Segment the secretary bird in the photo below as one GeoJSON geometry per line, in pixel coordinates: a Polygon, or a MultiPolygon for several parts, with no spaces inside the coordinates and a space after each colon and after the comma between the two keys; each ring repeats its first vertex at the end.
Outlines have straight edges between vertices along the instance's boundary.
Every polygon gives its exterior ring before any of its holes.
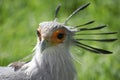
{"type": "Polygon", "coordinates": [[[57,15],[60,8],[60,4],[56,9],[55,14],[55,19],[52,21],[48,21],[40,23],[38,28],[37,31],[37,43],[34,49],[34,51],[32,59],[28,62],[15,62],[6,67],[2,66],[0,68],[0,80],[75,80],[76,78],[76,70],[72,61],[72,55],[71,57],[70,47],[72,46],[76,46],[92,52],[99,54],[111,54],[112,52],[106,50],[93,47],[83,43],[80,41],[90,41],[107,42],[112,42],[118,39],[114,38],[104,39],[84,39],[76,37],[74,36],[79,35],[89,35],[109,35],[116,34],[116,32],[109,32],[99,33],[101,32],[95,33],[88,33],[90,34],[84,33],[84,34],[80,32],[93,31],[102,29],[106,27],[106,25],[96,26],[98,27],[86,28],[82,27],[93,23],[95,22],[93,21],[89,21],[83,24],[76,26],[67,26],[67,22],[71,19],[72,16],[86,8],[90,3],[88,3],[86,4],[81,6],[77,9],[62,23],[57,22],[57,15]]]}

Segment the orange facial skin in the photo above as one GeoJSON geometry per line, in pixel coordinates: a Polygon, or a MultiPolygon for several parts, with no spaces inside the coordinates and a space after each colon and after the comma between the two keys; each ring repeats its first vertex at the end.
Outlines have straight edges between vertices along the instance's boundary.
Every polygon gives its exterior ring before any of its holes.
{"type": "Polygon", "coordinates": [[[54,31],[50,37],[46,36],[42,37],[41,34],[41,29],[39,27],[37,30],[37,34],[40,41],[41,41],[41,38],[43,38],[48,41],[51,45],[55,45],[60,43],[64,43],[63,42],[66,36],[66,31],[63,29],[58,29],[54,31]]]}
{"type": "Polygon", "coordinates": [[[62,29],[57,29],[59,30],[54,31],[51,37],[51,42],[55,44],[62,43],[64,40],[66,36],[66,31],[62,29]]]}

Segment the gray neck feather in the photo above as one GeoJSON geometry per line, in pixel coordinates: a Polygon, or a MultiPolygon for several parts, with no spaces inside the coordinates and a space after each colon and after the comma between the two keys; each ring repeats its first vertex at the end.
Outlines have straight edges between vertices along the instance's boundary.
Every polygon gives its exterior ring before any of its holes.
{"type": "Polygon", "coordinates": [[[36,48],[36,53],[32,61],[35,61],[36,65],[36,71],[35,73],[37,74],[32,74],[34,75],[32,76],[37,75],[37,77],[33,77],[33,79],[38,78],[38,80],[74,80],[76,73],[75,69],[72,62],[71,56],[68,49],[67,49],[62,45],[58,46],[60,45],[57,46],[48,48],[44,51],[42,52],[44,53],[40,53],[40,52],[39,48],[40,50],[39,46],[37,50],[36,48]]]}

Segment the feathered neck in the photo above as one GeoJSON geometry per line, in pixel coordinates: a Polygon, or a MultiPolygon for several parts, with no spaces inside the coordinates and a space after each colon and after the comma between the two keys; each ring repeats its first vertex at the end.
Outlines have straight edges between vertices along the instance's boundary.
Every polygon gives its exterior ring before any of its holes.
{"type": "Polygon", "coordinates": [[[37,47],[35,53],[34,60],[36,64],[36,65],[38,68],[39,70],[37,71],[41,73],[38,73],[44,75],[44,77],[49,77],[49,79],[44,79],[47,80],[74,80],[76,73],[74,66],[72,62],[71,56],[68,49],[66,48],[64,47],[66,46],[60,45],[56,46],[55,46],[48,48],[44,51],[42,52],[44,53],[40,53],[40,49],[39,46],[37,47]]]}

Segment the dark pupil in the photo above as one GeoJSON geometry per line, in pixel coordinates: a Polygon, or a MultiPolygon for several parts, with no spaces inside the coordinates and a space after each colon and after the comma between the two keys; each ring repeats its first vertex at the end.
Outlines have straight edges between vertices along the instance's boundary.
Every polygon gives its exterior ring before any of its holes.
{"type": "Polygon", "coordinates": [[[64,36],[64,34],[63,33],[59,33],[57,36],[58,39],[62,39],[64,36]]]}

